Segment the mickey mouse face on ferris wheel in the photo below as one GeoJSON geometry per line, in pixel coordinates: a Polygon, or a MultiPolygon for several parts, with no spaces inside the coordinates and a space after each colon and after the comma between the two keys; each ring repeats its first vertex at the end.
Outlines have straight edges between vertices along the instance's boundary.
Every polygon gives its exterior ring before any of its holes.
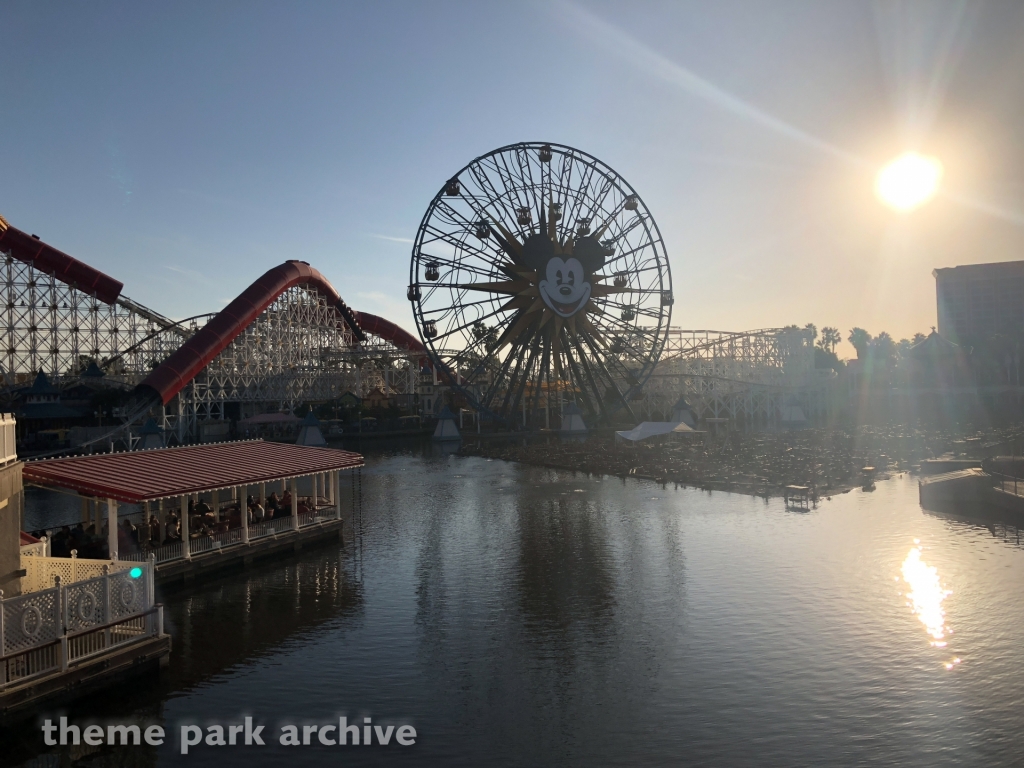
{"type": "Polygon", "coordinates": [[[571,257],[566,260],[556,256],[550,259],[546,266],[546,279],[540,280],[538,284],[539,292],[546,306],[563,318],[568,318],[580,310],[590,298],[591,286],[578,259],[571,257]]]}
{"type": "Polygon", "coordinates": [[[536,233],[525,239],[523,247],[523,261],[543,277],[537,285],[542,300],[549,309],[562,318],[569,318],[586,307],[592,292],[591,278],[593,274],[600,270],[611,251],[591,236],[581,237],[576,243],[569,239],[557,254],[555,244],[546,234],[536,233]]]}

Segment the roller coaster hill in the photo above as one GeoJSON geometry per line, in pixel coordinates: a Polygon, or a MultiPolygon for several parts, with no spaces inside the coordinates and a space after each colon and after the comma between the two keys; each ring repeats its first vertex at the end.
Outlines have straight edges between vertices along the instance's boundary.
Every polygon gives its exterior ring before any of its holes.
{"type": "Polygon", "coordinates": [[[150,416],[155,420],[167,445],[231,437],[231,424],[247,418],[295,412],[301,406],[355,401],[374,396],[414,412],[434,407],[433,397],[419,404],[416,391],[424,377],[436,385],[424,347],[416,338],[389,320],[349,308],[329,281],[307,262],[292,260],[268,270],[220,312],[175,321],[125,296],[122,283],[0,219],[0,263],[3,267],[4,295],[0,309],[6,331],[4,348],[0,349],[0,381],[4,410],[16,410],[22,441],[32,431],[36,448],[48,437],[56,447],[75,431],[80,443],[95,440],[133,442],[132,431],[150,416]]]}

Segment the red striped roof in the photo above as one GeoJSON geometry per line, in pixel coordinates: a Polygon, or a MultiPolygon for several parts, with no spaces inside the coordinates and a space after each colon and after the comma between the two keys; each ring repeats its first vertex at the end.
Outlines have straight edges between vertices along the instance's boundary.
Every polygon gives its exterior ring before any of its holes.
{"type": "Polygon", "coordinates": [[[44,486],[72,489],[83,495],[134,503],[203,492],[222,488],[263,483],[324,472],[362,467],[364,463],[363,455],[342,450],[254,440],[97,455],[49,459],[25,463],[23,473],[25,481],[44,486]]]}

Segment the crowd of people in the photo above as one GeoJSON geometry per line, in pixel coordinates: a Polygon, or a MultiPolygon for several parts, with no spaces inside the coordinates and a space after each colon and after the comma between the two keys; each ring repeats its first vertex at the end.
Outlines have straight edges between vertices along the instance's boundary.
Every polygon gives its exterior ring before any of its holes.
{"type": "MultiPolygon", "coordinates": [[[[118,527],[118,555],[142,552],[182,541],[181,508],[167,510],[164,526],[157,515],[151,515],[148,526],[144,521],[136,525],[126,516],[118,527]]],[[[64,526],[55,531],[37,531],[33,534],[38,538],[48,534],[50,543],[50,555],[54,557],[70,557],[73,550],[80,558],[108,559],[108,529],[105,522],[98,533],[95,524],[80,523],[74,526],[64,526]]],[[[188,507],[188,535],[191,540],[229,531],[242,525],[240,500],[232,501],[216,510],[203,499],[197,503],[190,501],[188,507]]],[[[263,505],[258,498],[249,495],[245,503],[247,524],[251,526],[267,521],[291,516],[292,494],[286,490],[281,497],[273,491],[263,505]]],[[[311,510],[314,506],[312,498],[298,497],[297,510],[300,515],[311,510]]]]}

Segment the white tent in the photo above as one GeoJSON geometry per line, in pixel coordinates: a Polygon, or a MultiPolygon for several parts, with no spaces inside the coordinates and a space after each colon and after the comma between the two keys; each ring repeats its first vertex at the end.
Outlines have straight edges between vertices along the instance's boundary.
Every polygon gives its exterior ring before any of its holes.
{"type": "Polygon", "coordinates": [[[571,402],[563,407],[561,426],[561,433],[583,433],[587,432],[587,427],[583,419],[582,411],[575,402],[571,402]]]}
{"type": "Polygon", "coordinates": [[[453,441],[461,439],[454,415],[446,405],[439,415],[439,419],[434,433],[432,439],[436,441],[453,441]]]}
{"type": "Polygon", "coordinates": [[[616,431],[615,438],[617,442],[625,441],[638,442],[654,436],[672,433],[690,433],[695,431],[685,423],[667,422],[642,422],[631,430],[616,431]]]}
{"type": "Polygon", "coordinates": [[[802,428],[808,426],[808,421],[801,407],[795,404],[787,404],[782,407],[781,418],[781,425],[792,428],[802,428]]]}
{"type": "Polygon", "coordinates": [[[323,436],[319,422],[311,410],[304,419],[298,436],[296,442],[297,445],[311,446],[326,446],[327,442],[323,436]]]}
{"type": "Polygon", "coordinates": [[[697,420],[696,411],[687,402],[684,397],[680,397],[673,408],[673,420],[677,423],[683,422],[694,429],[697,425],[697,420]]]}

